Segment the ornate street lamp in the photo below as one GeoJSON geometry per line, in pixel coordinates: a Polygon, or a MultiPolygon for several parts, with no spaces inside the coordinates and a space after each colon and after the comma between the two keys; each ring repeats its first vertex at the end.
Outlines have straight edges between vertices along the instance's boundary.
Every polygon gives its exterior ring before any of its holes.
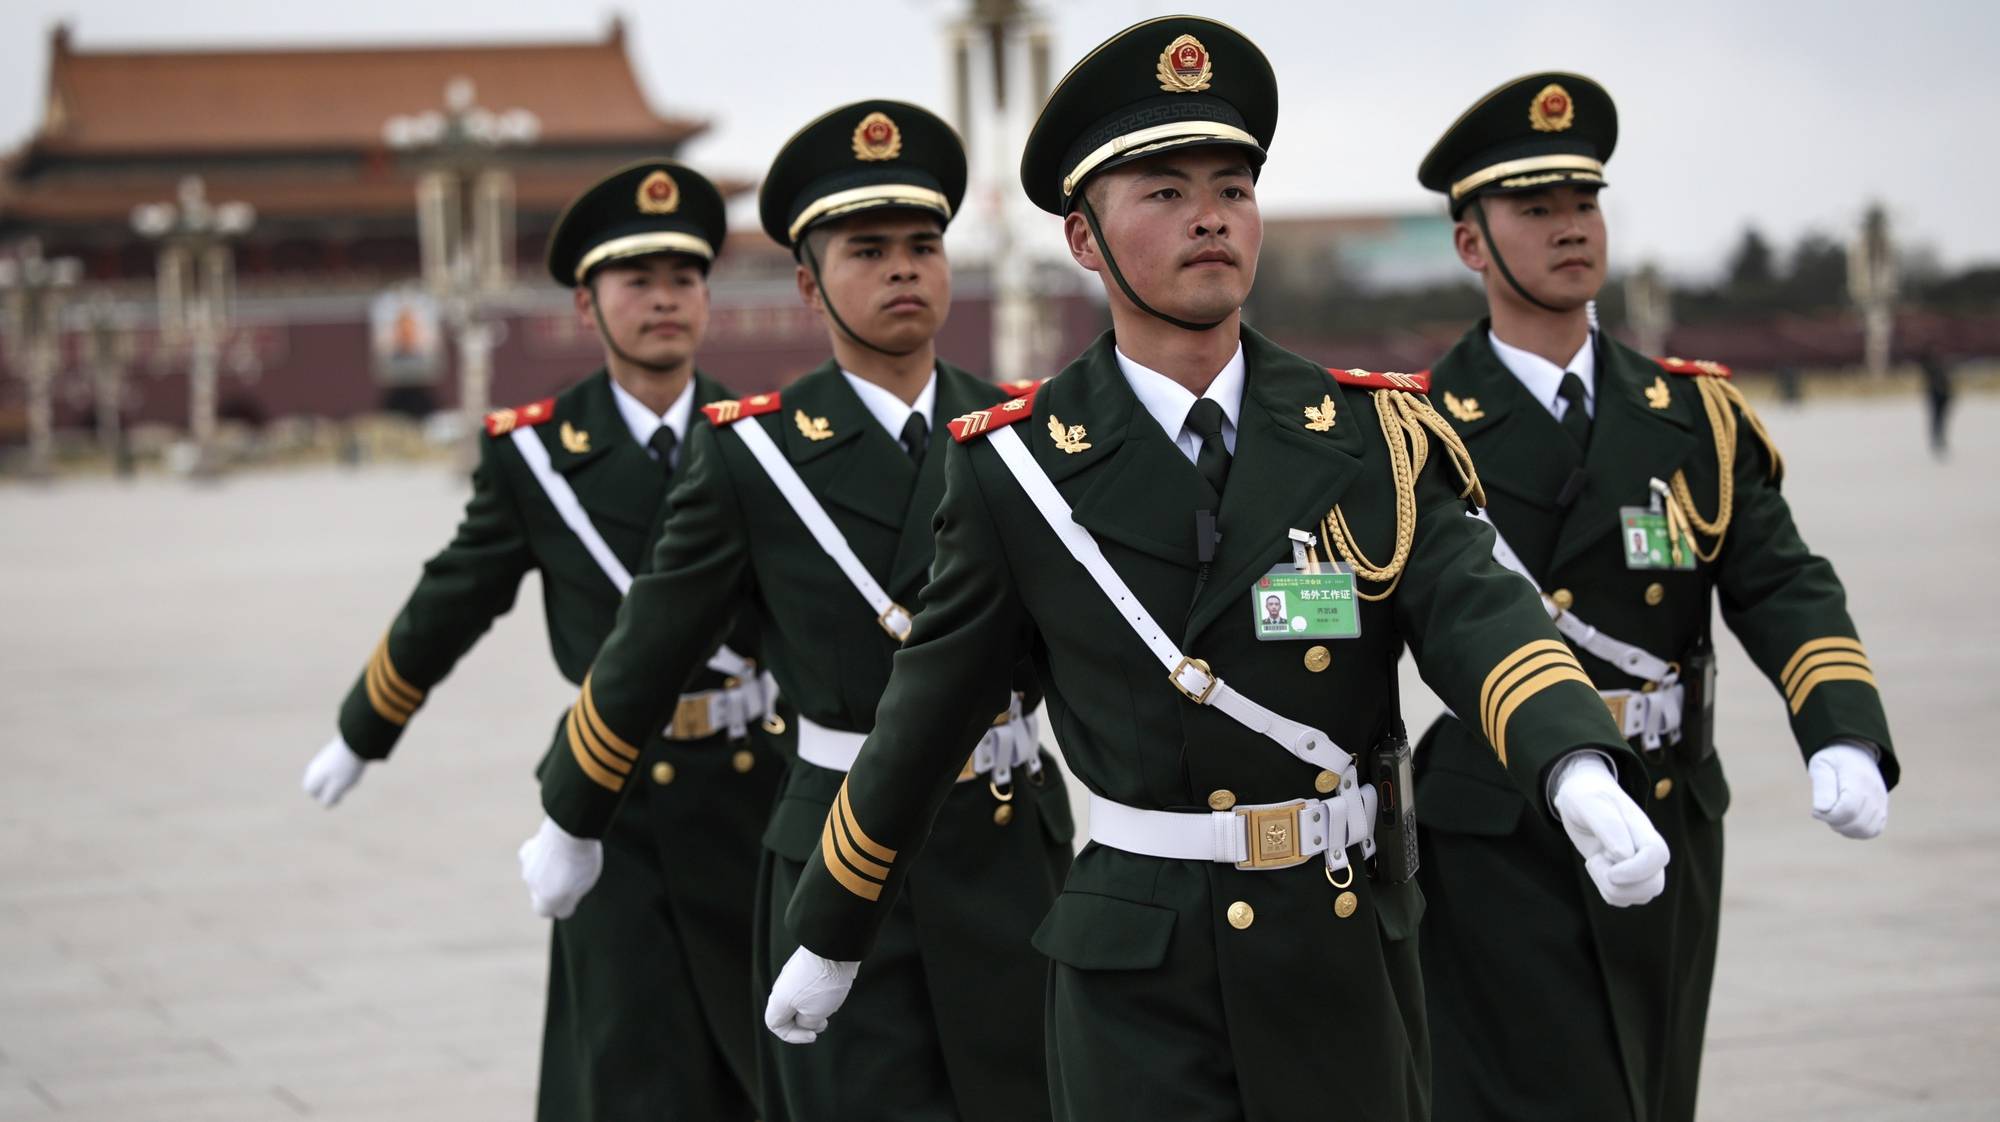
{"type": "Polygon", "coordinates": [[[80,261],[71,257],[44,259],[38,240],[25,240],[11,259],[0,259],[0,292],[5,294],[5,352],[9,364],[26,383],[29,450],[28,473],[43,480],[52,473],[53,427],[53,384],[60,359],[60,311],[81,275],[80,261]]]}

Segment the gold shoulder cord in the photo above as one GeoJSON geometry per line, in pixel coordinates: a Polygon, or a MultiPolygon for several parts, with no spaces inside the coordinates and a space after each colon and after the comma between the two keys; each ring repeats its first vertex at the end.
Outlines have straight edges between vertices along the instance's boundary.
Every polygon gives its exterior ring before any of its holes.
{"type": "Polygon", "coordinates": [[[1430,435],[1437,436],[1465,485],[1459,496],[1484,507],[1486,499],[1469,453],[1459,436],[1431,405],[1427,397],[1398,390],[1382,389],[1373,391],[1377,414],[1389,453],[1396,503],[1396,534],[1393,554],[1386,565],[1376,566],[1361,551],[1338,503],[1321,521],[1321,536],[1329,556],[1336,555],[1363,580],[1387,585],[1374,595],[1357,589],[1357,596],[1368,602],[1384,601],[1397,588],[1413,544],[1416,522],[1415,481],[1428,460],[1430,435]]]}
{"type": "Polygon", "coordinates": [[[1718,472],[1718,504],[1713,519],[1705,518],[1698,512],[1684,471],[1676,471],[1671,480],[1672,500],[1667,506],[1670,539],[1677,564],[1680,556],[1679,537],[1691,529],[1715,540],[1705,552],[1691,533],[1696,555],[1702,562],[1713,562],[1719,555],[1733,513],[1734,467],[1737,444],[1737,417],[1739,413],[1763,445],[1770,463],[1769,477],[1775,481],[1783,476],[1783,460],[1771,437],[1739,389],[1724,378],[1698,377],[1695,381],[1714,434],[1718,472]]]}

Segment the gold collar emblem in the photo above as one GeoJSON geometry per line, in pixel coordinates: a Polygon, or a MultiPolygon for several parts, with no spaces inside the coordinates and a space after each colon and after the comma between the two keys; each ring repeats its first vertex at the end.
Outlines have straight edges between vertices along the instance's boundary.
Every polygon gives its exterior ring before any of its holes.
{"type": "Polygon", "coordinates": [[[588,432],[575,429],[569,422],[564,421],[560,429],[559,436],[562,445],[566,451],[572,454],[582,454],[590,451],[590,438],[588,432]]]}
{"type": "Polygon", "coordinates": [[[637,191],[636,204],[640,213],[648,215],[661,215],[670,214],[677,210],[680,202],[680,191],[676,182],[666,171],[656,169],[642,181],[637,191]]]}
{"type": "Polygon", "coordinates": [[[1334,426],[1336,418],[1336,404],[1330,395],[1325,395],[1321,404],[1317,406],[1306,406],[1303,411],[1307,419],[1303,425],[1308,431],[1321,432],[1330,431],[1334,426]]]}
{"type": "Polygon", "coordinates": [[[857,125],[852,136],[852,150],[858,160],[872,162],[894,160],[900,155],[902,140],[899,127],[884,113],[876,111],[868,114],[857,125]]]}
{"type": "Polygon", "coordinates": [[[1171,93],[1192,93],[1210,89],[1212,74],[1211,60],[1205,47],[1194,36],[1184,34],[1173,41],[1160,55],[1156,69],[1156,76],[1163,91],[1171,93]]]}
{"type": "Polygon", "coordinates": [[[1671,400],[1671,392],[1663,377],[1656,375],[1654,383],[1644,389],[1649,406],[1655,410],[1664,410],[1669,407],[1671,400]]]}
{"type": "Polygon", "coordinates": [[[794,418],[795,424],[800,434],[810,441],[817,442],[829,439],[835,435],[829,426],[828,420],[824,417],[808,418],[802,410],[795,410],[794,418]]]}
{"type": "Polygon", "coordinates": [[[1574,121],[1574,103],[1567,90],[1559,84],[1551,83],[1535,95],[1529,109],[1529,119],[1532,128],[1539,132],[1560,132],[1569,129],[1574,121]]]}
{"type": "Polygon", "coordinates": [[[1075,454],[1093,447],[1086,439],[1086,429],[1083,425],[1066,426],[1051,414],[1048,426],[1048,430],[1057,447],[1065,453],[1075,454]]]}
{"type": "Polygon", "coordinates": [[[1483,418],[1485,415],[1476,398],[1459,398],[1449,391],[1445,391],[1444,398],[1446,409],[1459,422],[1470,422],[1483,418]]]}

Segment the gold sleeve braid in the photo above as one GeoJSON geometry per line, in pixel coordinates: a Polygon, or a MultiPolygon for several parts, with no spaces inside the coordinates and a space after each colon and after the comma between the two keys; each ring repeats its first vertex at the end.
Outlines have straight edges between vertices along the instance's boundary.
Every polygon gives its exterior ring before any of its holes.
{"type": "Polygon", "coordinates": [[[1360,579],[1387,585],[1374,595],[1358,590],[1357,597],[1372,602],[1386,599],[1397,587],[1413,546],[1416,523],[1415,482],[1427,462],[1431,435],[1439,440],[1465,486],[1459,495],[1482,507],[1487,502],[1470,454],[1460,437],[1422,395],[1391,389],[1373,390],[1377,414],[1390,457],[1396,507],[1396,533],[1393,552],[1387,564],[1377,566],[1361,550],[1339,504],[1322,519],[1320,531],[1327,553],[1349,565],[1360,579]]]}
{"type": "Polygon", "coordinates": [[[1773,440],[1739,388],[1721,377],[1696,377],[1695,381],[1714,434],[1719,479],[1716,512],[1712,519],[1703,517],[1697,510],[1684,470],[1675,472],[1670,482],[1672,497],[1667,512],[1675,562],[1680,560],[1680,535],[1692,529],[1714,540],[1706,551],[1690,532],[1696,555],[1702,562],[1712,562],[1719,556],[1733,511],[1735,458],[1738,442],[1737,421],[1739,413],[1765,448],[1770,464],[1769,477],[1775,481],[1783,476],[1783,460],[1773,440]]]}

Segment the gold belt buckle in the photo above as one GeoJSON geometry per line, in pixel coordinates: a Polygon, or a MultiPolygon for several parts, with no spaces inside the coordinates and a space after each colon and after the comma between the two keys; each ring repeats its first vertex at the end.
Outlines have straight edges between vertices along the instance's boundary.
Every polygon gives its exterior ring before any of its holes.
{"type": "Polygon", "coordinates": [[[1624,731],[1624,721],[1627,705],[1630,700],[1630,696],[1619,696],[1615,697],[1602,697],[1613,722],[1618,728],[1622,737],[1624,731]]]}
{"type": "Polygon", "coordinates": [[[708,738],[714,731],[711,716],[710,698],[706,696],[682,697],[676,707],[671,725],[670,738],[677,740],[695,740],[708,738]]]}
{"type": "Polygon", "coordinates": [[[1234,813],[1243,821],[1247,840],[1247,859],[1236,864],[1235,868],[1247,870],[1263,870],[1287,868],[1301,864],[1312,856],[1302,852],[1299,817],[1303,802],[1295,802],[1281,806],[1264,808],[1241,808],[1234,813]]]}
{"type": "Polygon", "coordinates": [[[966,782],[976,777],[976,750],[973,754],[969,754],[957,777],[957,782],[966,782]]]}
{"type": "Polygon", "coordinates": [[[1205,660],[1184,656],[1169,674],[1170,683],[1185,696],[1197,704],[1207,704],[1209,698],[1219,683],[1210,666],[1205,660]],[[1198,692],[1189,690],[1180,680],[1180,675],[1188,668],[1195,668],[1208,679],[1207,684],[1198,692]]]}

